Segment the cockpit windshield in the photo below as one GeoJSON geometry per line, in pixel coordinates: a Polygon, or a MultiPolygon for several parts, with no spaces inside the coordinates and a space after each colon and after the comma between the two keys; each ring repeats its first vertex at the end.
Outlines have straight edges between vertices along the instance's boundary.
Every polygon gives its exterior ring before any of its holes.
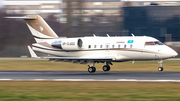
{"type": "Polygon", "coordinates": [[[154,44],[157,45],[163,45],[163,43],[159,41],[155,41],[154,44]]]}
{"type": "Polygon", "coordinates": [[[145,42],[145,45],[163,45],[163,43],[159,41],[153,41],[149,42],[145,42]]]}

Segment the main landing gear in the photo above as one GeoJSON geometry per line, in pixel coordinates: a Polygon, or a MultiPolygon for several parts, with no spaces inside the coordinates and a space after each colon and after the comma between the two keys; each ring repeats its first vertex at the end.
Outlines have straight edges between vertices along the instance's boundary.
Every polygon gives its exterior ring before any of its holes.
{"type": "Polygon", "coordinates": [[[96,68],[92,66],[93,67],[89,67],[88,70],[89,73],[94,73],[96,70],[96,68]]]}
{"type": "Polygon", "coordinates": [[[161,60],[160,60],[157,62],[161,65],[160,66],[158,69],[159,72],[163,71],[163,69],[162,65],[163,61],[161,60]]]}
{"type": "Polygon", "coordinates": [[[102,69],[104,70],[102,71],[106,71],[105,72],[110,70],[110,68],[109,64],[112,65],[114,65],[110,62],[106,62],[106,66],[105,64],[102,69]]]}
{"type": "MultiPolygon", "coordinates": [[[[95,63],[96,62],[90,62],[90,65],[87,66],[89,66],[88,71],[89,73],[93,73],[96,72],[95,63]]],[[[106,66],[105,64],[102,69],[104,69],[102,70],[106,72],[110,70],[110,66],[108,65],[114,65],[110,62],[106,62],[106,66]]]]}
{"type": "Polygon", "coordinates": [[[91,64],[87,66],[89,66],[88,71],[90,73],[94,73],[96,70],[95,66],[95,62],[94,61],[89,63],[91,64]]]}

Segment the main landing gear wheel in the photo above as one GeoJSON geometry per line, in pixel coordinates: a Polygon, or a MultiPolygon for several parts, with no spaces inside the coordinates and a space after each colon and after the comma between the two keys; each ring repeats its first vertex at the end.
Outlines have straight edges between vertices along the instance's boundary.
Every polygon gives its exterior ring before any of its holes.
{"type": "Polygon", "coordinates": [[[95,63],[96,62],[92,61],[89,63],[91,64],[87,66],[89,66],[88,71],[90,73],[92,73],[96,72],[95,63]]]}
{"type": "Polygon", "coordinates": [[[89,67],[88,70],[89,73],[94,73],[96,70],[96,68],[94,67],[89,67]]]}
{"type": "Polygon", "coordinates": [[[106,65],[104,65],[102,69],[104,70],[102,71],[106,71],[105,72],[110,70],[110,66],[106,65]]]}
{"type": "Polygon", "coordinates": [[[163,67],[159,67],[158,70],[159,72],[163,71],[163,67]]]}

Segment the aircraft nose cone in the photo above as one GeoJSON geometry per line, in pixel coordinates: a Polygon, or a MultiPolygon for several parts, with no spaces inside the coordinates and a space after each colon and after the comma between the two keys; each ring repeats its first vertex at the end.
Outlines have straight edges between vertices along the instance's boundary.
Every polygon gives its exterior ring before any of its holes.
{"type": "Polygon", "coordinates": [[[175,57],[179,54],[175,51],[174,51],[170,53],[173,55],[171,56],[175,57]]]}

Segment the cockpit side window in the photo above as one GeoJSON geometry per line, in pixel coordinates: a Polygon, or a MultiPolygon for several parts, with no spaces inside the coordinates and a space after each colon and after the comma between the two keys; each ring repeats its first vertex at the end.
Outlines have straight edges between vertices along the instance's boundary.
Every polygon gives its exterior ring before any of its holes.
{"type": "Polygon", "coordinates": [[[154,43],[152,42],[145,42],[145,45],[154,45],[154,43]]]}
{"type": "Polygon", "coordinates": [[[145,42],[145,45],[163,45],[163,43],[159,41],[154,41],[150,42],[145,42]]]}

